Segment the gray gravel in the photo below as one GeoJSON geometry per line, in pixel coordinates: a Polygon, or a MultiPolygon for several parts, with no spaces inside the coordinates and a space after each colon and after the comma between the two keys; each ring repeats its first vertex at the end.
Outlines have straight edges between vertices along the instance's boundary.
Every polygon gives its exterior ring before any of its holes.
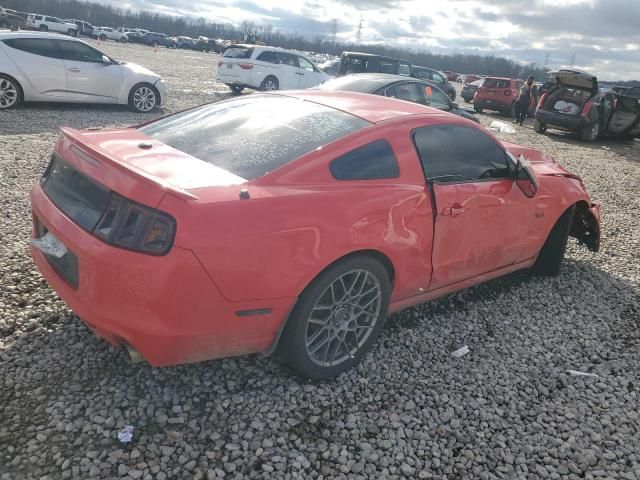
{"type": "MultiPolygon", "coordinates": [[[[640,267],[639,142],[599,142],[586,146],[567,134],[536,135],[529,124],[504,138],[543,149],[583,178],[594,199],[603,204],[603,245],[600,254],[592,254],[571,242],[562,275],[549,280],[518,273],[394,315],[362,365],[333,382],[306,383],[273,360],[258,355],[163,369],[128,365],[121,354],[95,337],[45,285],[25,250],[30,228],[28,192],[43,170],[61,126],[126,125],[150,118],[116,107],[34,105],[0,113],[0,480],[77,478],[176,479],[252,478],[589,479],[640,479],[640,267]],[[136,428],[133,443],[119,445],[116,432],[128,423],[136,428]],[[466,343],[472,352],[457,359],[448,353],[466,343]],[[568,369],[594,373],[597,377],[569,376],[568,369]]],[[[226,88],[212,81],[218,56],[110,43],[102,48],[118,57],[143,64],[166,77],[171,91],[164,113],[229,96],[226,88]]],[[[483,114],[483,124],[500,118],[483,114]]]]}

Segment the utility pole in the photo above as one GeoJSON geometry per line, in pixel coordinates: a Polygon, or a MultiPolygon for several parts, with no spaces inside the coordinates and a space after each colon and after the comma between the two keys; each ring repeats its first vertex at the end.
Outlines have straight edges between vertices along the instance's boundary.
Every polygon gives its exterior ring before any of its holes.
{"type": "Polygon", "coordinates": [[[574,66],[576,58],[576,54],[574,52],[571,57],[570,66],[572,68],[574,66]]]}
{"type": "Polygon", "coordinates": [[[338,26],[338,22],[337,19],[333,19],[331,23],[331,41],[334,46],[336,43],[338,26]]]}
{"type": "Polygon", "coordinates": [[[358,45],[360,44],[364,20],[362,14],[361,14],[359,23],[357,29],[356,36],[356,40],[358,45]]]}
{"type": "Polygon", "coordinates": [[[547,53],[546,51],[544,61],[544,66],[546,70],[548,67],[550,55],[548,51],[547,53]]]}

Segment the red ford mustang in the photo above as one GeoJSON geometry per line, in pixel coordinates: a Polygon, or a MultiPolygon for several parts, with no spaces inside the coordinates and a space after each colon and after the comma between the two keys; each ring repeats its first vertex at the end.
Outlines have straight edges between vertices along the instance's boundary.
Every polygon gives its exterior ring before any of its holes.
{"type": "Polygon", "coordinates": [[[98,335],[127,349],[132,358],[161,366],[278,349],[289,365],[308,378],[333,377],[356,364],[378,336],[388,313],[524,268],[548,275],[558,274],[569,234],[595,252],[599,246],[599,207],[590,200],[580,179],[539,151],[499,141],[476,123],[427,107],[384,97],[342,92],[306,91],[247,96],[191,109],[134,128],[78,131],[65,128],[47,169],[31,195],[34,225],[31,251],[35,262],[51,286],[98,335]]]}

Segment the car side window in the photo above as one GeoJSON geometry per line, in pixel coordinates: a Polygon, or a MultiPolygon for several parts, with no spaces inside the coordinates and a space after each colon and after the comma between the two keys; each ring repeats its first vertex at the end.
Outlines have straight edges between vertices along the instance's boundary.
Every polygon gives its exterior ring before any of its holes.
{"type": "Polygon", "coordinates": [[[337,180],[353,180],[386,179],[397,178],[399,175],[399,167],[395,156],[390,144],[385,140],[378,140],[353,150],[333,160],[329,166],[332,176],[337,180]]]}
{"type": "Polygon", "coordinates": [[[450,108],[449,100],[443,92],[436,88],[428,85],[426,85],[424,89],[426,101],[426,105],[439,109],[444,110],[449,110],[450,108]]]}
{"type": "Polygon", "coordinates": [[[83,43],[72,41],[57,40],[61,59],[67,60],[92,63],[101,63],[103,55],[101,52],[83,43]]]}
{"type": "Polygon", "coordinates": [[[5,44],[12,48],[36,55],[59,59],[60,57],[60,53],[55,43],[52,39],[38,38],[19,38],[15,39],[10,39],[4,40],[5,44]]]}
{"type": "Polygon", "coordinates": [[[398,74],[401,75],[406,76],[410,76],[411,74],[411,69],[410,64],[404,62],[400,62],[399,65],[398,74]]]}
{"type": "Polygon", "coordinates": [[[445,81],[444,77],[439,74],[434,72],[432,77],[434,82],[438,84],[444,84],[445,82],[445,81]]]}
{"type": "Polygon", "coordinates": [[[276,53],[272,51],[264,51],[258,55],[257,60],[269,63],[273,63],[273,64],[277,63],[276,53]]]}
{"type": "Polygon", "coordinates": [[[380,59],[380,73],[395,74],[397,74],[398,65],[396,61],[384,59],[380,59]]]}
{"type": "Polygon", "coordinates": [[[298,57],[299,66],[303,69],[313,72],[315,71],[313,64],[303,57],[298,57]]]}
{"type": "Polygon", "coordinates": [[[295,67],[299,67],[298,63],[297,58],[296,56],[288,53],[278,52],[276,53],[278,62],[276,63],[295,67]]]}
{"type": "Polygon", "coordinates": [[[414,131],[413,137],[427,180],[443,183],[451,183],[487,179],[499,179],[509,177],[509,169],[505,152],[491,137],[476,128],[446,124],[420,128],[414,131]]]}
{"type": "Polygon", "coordinates": [[[416,103],[423,103],[423,98],[420,92],[420,85],[417,83],[401,83],[403,84],[396,85],[387,89],[385,93],[386,96],[395,98],[416,103]]]}

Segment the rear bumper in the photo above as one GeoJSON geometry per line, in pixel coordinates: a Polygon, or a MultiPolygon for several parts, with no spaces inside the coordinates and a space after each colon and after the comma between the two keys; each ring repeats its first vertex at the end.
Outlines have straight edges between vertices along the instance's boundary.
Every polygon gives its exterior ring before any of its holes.
{"type": "Polygon", "coordinates": [[[231,86],[244,87],[248,88],[257,89],[260,87],[260,83],[251,76],[236,76],[226,75],[218,73],[216,76],[216,81],[231,86]]]}
{"type": "Polygon", "coordinates": [[[503,102],[492,99],[480,98],[474,97],[474,103],[475,107],[481,108],[489,110],[501,111],[505,111],[510,109],[513,102],[510,100],[507,102],[503,102]]]}
{"type": "Polygon", "coordinates": [[[126,343],[132,346],[153,366],[164,366],[265,351],[270,346],[281,324],[294,302],[294,298],[253,301],[231,302],[223,297],[202,266],[190,250],[174,247],[166,256],[156,257],[132,252],[107,245],[79,227],[56,208],[38,185],[31,192],[32,211],[35,217],[77,256],[78,270],[78,287],[74,288],[55,271],[44,253],[30,245],[31,254],[36,265],[48,283],[80,318],[98,335],[116,346],[126,343]],[[260,314],[248,312],[261,309],[260,314]]]}
{"type": "Polygon", "coordinates": [[[570,131],[576,131],[583,128],[589,124],[588,118],[578,115],[571,115],[552,112],[545,110],[537,109],[535,115],[536,118],[548,126],[570,131]]]}

